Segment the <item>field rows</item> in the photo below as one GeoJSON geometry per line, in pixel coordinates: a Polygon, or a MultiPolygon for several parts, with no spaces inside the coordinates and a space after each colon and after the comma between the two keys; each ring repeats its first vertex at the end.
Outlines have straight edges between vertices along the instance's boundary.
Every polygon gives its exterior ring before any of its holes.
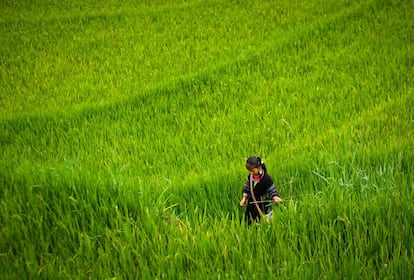
{"type": "Polygon", "coordinates": [[[0,5],[0,98],[0,279],[50,278],[137,279],[195,279],[224,278],[257,279],[265,277],[320,279],[410,279],[414,277],[413,248],[414,135],[412,33],[412,3],[404,1],[372,1],[362,3],[347,1],[225,1],[200,1],[82,2],[73,1],[60,5],[50,2],[37,5],[20,1],[0,5]],[[246,174],[243,161],[253,153],[262,156],[285,202],[273,208],[275,217],[272,223],[248,227],[242,222],[244,211],[238,204],[246,174]]]}

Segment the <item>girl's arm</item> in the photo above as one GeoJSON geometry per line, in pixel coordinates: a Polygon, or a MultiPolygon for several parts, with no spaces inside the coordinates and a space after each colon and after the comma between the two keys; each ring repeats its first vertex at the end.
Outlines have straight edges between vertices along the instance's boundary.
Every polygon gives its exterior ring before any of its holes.
{"type": "Polygon", "coordinates": [[[282,201],[282,200],[279,196],[279,194],[276,189],[274,183],[272,183],[270,187],[267,190],[268,193],[270,198],[271,198],[274,203],[278,203],[282,201]]]}
{"type": "Polygon", "coordinates": [[[249,182],[249,181],[248,179],[244,185],[242,192],[243,196],[240,202],[240,206],[244,206],[245,202],[248,200],[248,196],[250,191],[249,182]]]}

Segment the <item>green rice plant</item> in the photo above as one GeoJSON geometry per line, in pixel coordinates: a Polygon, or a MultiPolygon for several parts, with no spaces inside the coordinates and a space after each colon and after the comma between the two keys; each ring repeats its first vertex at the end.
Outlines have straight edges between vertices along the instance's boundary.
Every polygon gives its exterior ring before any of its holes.
{"type": "Polygon", "coordinates": [[[85,1],[31,3],[24,1],[0,4],[0,109],[0,279],[36,278],[151,279],[189,278],[260,279],[264,277],[320,279],[324,278],[413,279],[413,152],[412,3],[405,1],[372,1],[361,3],[350,1],[224,1],[127,1],[122,3],[85,1]],[[243,223],[244,211],[238,204],[246,174],[244,162],[252,153],[262,156],[284,202],[273,206],[273,221],[249,227],[243,223]]]}

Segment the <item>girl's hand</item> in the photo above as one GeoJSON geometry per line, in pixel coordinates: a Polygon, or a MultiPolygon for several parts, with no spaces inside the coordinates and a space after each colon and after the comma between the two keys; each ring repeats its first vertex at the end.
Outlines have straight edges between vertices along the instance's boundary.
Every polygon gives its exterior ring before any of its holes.
{"type": "Polygon", "coordinates": [[[246,200],[244,197],[240,202],[240,206],[243,207],[246,201],[246,200]]]}
{"type": "Polygon", "coordinates": [[[272,200],[274,204],[275,203],[276,204],[283,201],[280,197],[276,196],[274,196],[272,200]]]}

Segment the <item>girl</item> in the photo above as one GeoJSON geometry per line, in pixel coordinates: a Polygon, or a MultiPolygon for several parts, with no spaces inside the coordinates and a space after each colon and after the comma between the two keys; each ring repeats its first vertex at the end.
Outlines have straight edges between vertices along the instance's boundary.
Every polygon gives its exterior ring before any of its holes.
{"type": "Polygon", "coordinates": [[[240,202],[240,206],[244,206],[247,200],[248,202],[245,217],[246,222],[251,225],[252,221],[259,222],[262,215],[271,214],[271,209],[270,204],[266,200],[270,198],[274,204],[282,201],[278,193],[272,180],[266,171],[266,167],[259,156],[250,156],[246,162],[246,167],[250,173],[243,188],[243,197],[240,202]]]}

